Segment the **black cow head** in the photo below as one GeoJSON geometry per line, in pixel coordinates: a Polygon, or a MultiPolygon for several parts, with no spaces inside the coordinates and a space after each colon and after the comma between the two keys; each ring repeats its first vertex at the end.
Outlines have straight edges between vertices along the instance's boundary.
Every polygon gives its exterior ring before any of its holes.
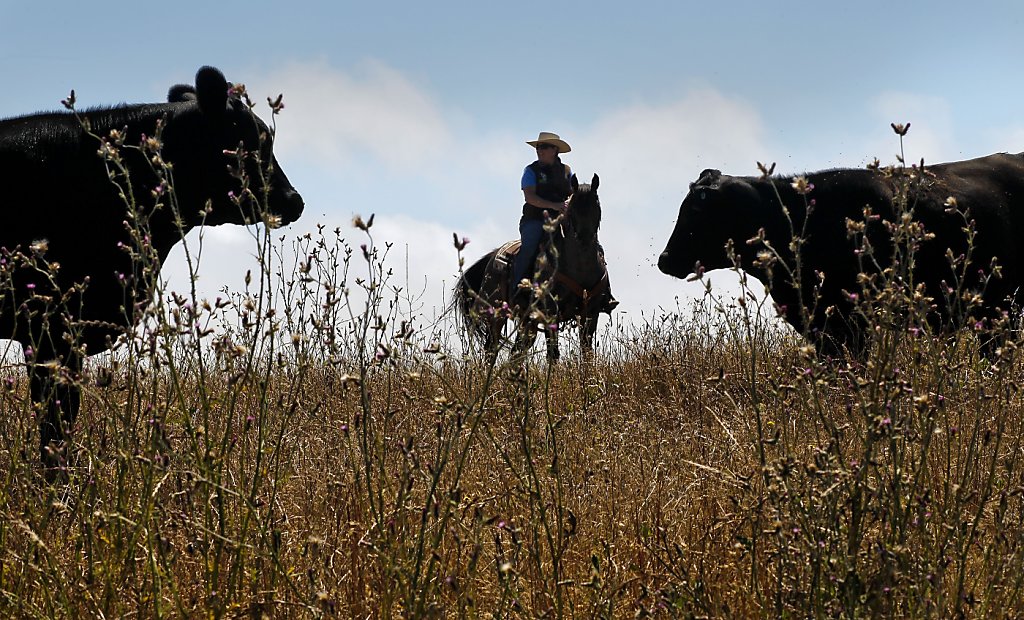
{"type": "Polygon", "coordinates": [[[690,184],[690,190],[681,205],[675,228],[665,249],[658,261],[659,270],[669,275],[683,278],[699,271],[733,267],[725,247],[731,239],[735,253],[741,257],[743,266],[748,266],[756,250],[745,242],[757,234],[763,223],[763,206],[757,190],[748,179],[723,175],[718,170],[706,169],[700,175],[698,180],[690,184]]]}
{"type": "Polygon", "coordinates": [[[197,73],[195,86],[179,85],[172,87],[168,94],[168,101],[190,103],[169,119],[163,134],[163,156],[173,167],[174,188],[185,218],[203,217],[206,224],[250,223],[262,220],[281,225],[291,223],[299,217],[304,207],[302,198],[289,182],[273,155],[273,134],[267,125],[253,113],[241,99],[229,93],[230,85],[219,70],[204,66],[197,73]]]}

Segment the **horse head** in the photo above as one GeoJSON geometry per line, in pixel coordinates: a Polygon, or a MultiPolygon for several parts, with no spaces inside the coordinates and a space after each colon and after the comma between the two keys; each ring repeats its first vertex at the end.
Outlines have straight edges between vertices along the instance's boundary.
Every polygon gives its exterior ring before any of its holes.
{"type": "Polygon", "coordinates": [[[569,232],[580,242],[587,244],[596,241],[601,219],[601,206],[597,191],[599,184],[599,176],[595,173],[590,184],[580,184],[574,176],[572,180],[572,192],[567,212],[569,232]]]}

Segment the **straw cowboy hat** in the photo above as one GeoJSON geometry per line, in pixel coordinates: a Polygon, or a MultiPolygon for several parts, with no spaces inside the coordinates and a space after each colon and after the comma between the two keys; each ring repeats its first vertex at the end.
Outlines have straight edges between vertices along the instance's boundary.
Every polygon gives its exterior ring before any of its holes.
{"type": "Polygon", "coordinates": [[[557,134],[548,132],[540,132],[538,138],[535,140],[525,142],[534,147],[538,146],[540,144],[550,144],[556,146],[559,153],[566,153],[571,151],[570,145],[561,139],[557,134]]]}

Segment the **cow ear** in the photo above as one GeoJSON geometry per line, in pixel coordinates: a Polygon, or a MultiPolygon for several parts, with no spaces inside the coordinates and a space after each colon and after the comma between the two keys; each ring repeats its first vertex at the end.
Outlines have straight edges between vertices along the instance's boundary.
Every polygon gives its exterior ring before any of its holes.
{"type": "Polygon", "coordinates": [[[595,191],[596,192],[599,186],[599,178],[597,174],[595,173],[592,178],[591,187],[591,191],[595,191]]]}
{"type": "Polygon", "coordinates": [[[167,100],[172,103],[177,102],[196,101],[196,90],[194,86],[186,84],[178,84],[171,87],[168,92],[167,100]]]}
{"type": "Polygon", "coordinates": [[[717,184],[717,183],[721,176],[721,172],[716,169],[706,169],[699,174],[698,183],[703,182],[710,185],[717,184]]]}
{"type": "Polygon", "coordinates": [[[227,107],[228,89],[228,84],[222,73],[214,67],[204,66],[197,72],[195,89],[199,107],[203,114],[218,118],[224,115],[227,107]]]}
{"type": "Polygon", "coordinates": [[[689,187],[691,191],[696,187],[699,186],[703,189],[718,189],[722,172],[716,169],[705,169],[700,174],[700,175],[696,181],[690,183],[689,187]]]}
{"type": "Polygon", "coordinates": [[[577,178],[575,174],[574,173],[571,177],[571,188],[574,194],[578,191],[579,187],[579,183],[577,178]]]}

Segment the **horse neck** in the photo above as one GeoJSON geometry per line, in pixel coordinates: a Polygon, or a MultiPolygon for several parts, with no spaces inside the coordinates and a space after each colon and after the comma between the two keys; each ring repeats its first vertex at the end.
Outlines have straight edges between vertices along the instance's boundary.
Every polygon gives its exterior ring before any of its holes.
{"type": "Polygon", "coordinates": [[[588,285],[599,280],[603,272],[603,266],[600,260],[599,247],[596,236],[592,240],[580,241],[571,235],[561,240],[559,258],[559,270],[566,276],[584,285],[588,285]]]}

